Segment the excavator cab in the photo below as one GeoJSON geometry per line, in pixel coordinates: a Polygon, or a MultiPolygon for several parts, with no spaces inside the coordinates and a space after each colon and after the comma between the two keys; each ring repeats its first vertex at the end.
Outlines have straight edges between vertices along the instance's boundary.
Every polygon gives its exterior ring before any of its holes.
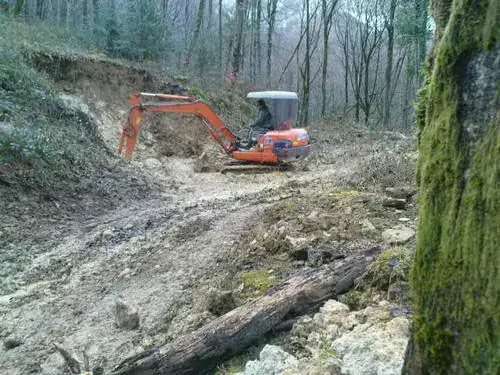
{"type": "Polygon", "coordinates": [[[241,157],[254,158],[255,161],[268,162],[267,160],[272,160],[271,163],[285,163],[308,156],[310,152],[309,135],[305,129],[294,129],[294,124],[297,119],[298,109],[298,98],[296,92],[280,91],[263,91],[259,92],[251,92],[247,94],[247,99],[264,100],[270,105],[271,118],[273,130],[265,132],[260,129],[255,130],[249,129],[249,140],[245,150],[241,149],[233,153],[233,157],[237,158],[241,157]],[[243,152],[246,154],[239,154],[243,152]]]}
{"type": "Polygon", "coordinates": [[[297,120],[298,106],[298,98],[296,93],[284,91],[264,91],[262,92],[252,92],[248,93],[247,98],[251,99],[264,100],[271,105],[272,123],[274,130],[289,130],[293,128],[293,123],[297,120]]]}

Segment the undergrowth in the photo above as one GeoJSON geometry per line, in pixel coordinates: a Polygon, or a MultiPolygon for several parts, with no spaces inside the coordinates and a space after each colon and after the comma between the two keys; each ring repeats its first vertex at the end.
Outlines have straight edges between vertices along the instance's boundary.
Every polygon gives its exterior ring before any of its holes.
{"type": "Polygon", "coordinates": [[[94,125],[86,115],[67,106],[57,93],[51,82],[46,76],[27,65],[17,37],[9,40],[11,31],[0,36],[0,181],[5,185],[13,185],[28,190],[38,189],[44,196],[50,196],[58,186],[63,186],[68,182],[76,182],[81,177],[90,173],[105,161],[107,152],[96,131],[94,125]]]}

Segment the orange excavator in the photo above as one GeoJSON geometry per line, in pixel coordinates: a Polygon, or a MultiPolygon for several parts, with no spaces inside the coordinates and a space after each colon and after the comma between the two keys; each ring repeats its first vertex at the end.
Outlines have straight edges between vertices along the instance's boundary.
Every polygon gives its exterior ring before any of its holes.
{"type": "Polygon", "coordinates": [[[251,92],[246,97],[252,99],[266,100],[271,103],[271,118],[270,129],[250,129],[248,141],[244,142],[237,138],[211,108],[204,102],[193,97],[166,94],[134,93],[129,100],[130,112],[121,132],[119,147],[119,153],[126,159],[131,157],[137,142],[144,112],[165,112],[188,113],[193,114],[201,118],[211,136],[229,156],[239,161],[254,164],[263,164],[274,165],[285,164],[306,157],[311,151],[310,139],[306,129],[293,129],[293,122],[297,119],[298,99],[296,93],[283,91],[266,91],[262,92],[251,92]]]}

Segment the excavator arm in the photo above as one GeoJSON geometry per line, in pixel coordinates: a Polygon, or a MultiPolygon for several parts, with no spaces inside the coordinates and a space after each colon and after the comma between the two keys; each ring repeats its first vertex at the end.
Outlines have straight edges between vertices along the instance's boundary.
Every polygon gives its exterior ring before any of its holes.
{"type": "Polygon", "coordinates": [[[222,148],[226,153],[230,154],[237,149],[237,138],[224,123],[212,110],[207,104],[192,97],[164,94],[134,93],[129,100],[130,108],[129,114],[121,132],[118,152],[125,158],[130,158],[135,148],[139,134],[144,112],[164,112],[191,113],[201,118],[211,136],[222,148]],[[144,101],[145,98],[151,98],[156,101],[144,101]]]}

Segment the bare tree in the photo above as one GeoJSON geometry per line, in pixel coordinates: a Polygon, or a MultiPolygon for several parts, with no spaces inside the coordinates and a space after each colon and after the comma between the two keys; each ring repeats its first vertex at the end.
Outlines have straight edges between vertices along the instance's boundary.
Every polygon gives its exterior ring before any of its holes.
{"type": "Polygon", "coordinates": [[[326,88],[327,80],[328,64],[329,42],[329,38],[332,25],[333,14],[337,6],[338,0],[322,0],[321,4],[323,24],[323,58],[322,71],[321,90],[322,94],[321,115],[324,116],[326,109],[326,102],[327,92],[326,88]]]}
{"type": "Polygon", "coordinates": [[[271,80],[271,73],[272,61],[271,63],[272,55],[272,50],[273,44],[272,44],[276,18],[276,15],[278,0],[268,0],[267,5],[267,21],[268,25],[267,36],[267,65],[266,76],[268,84],[271,80]]]}
{"type": "Polygon", "coordinates": [[[385,27],[387,31],[387,35],[388,39],[387,44],[387,60],[385,72],[385,79],[384,102],[383,124],[384,128],[389,128],[390,122],[390,110],[392,95],[391,96],[393,61],[394,39],[394,22],[395,12],[397,4],[397,0],[390,0],[389,5],[388,13],[385,17],[385,27]]]}
{"type": "Polygon", "coordinates": [[[234,44],[232,64],[232,69],[235,74],[239,72],[241,64],[242,56],[243,30],[245,22],[247,6],[247,0],[236,0],[236,8],[235,31],[236,31],[234,44]]]}
{"type": "Polygon", "coordinates": [[[196,22],[194,31],[193,36],[191,40],[186,59],[185,66],[185,67],[189,67],[191,57],[194,50],[197,44],[198,39],[200,32],[202,26],[205,6],[205,0],[200,0],[199,5],[196,22]]]}

